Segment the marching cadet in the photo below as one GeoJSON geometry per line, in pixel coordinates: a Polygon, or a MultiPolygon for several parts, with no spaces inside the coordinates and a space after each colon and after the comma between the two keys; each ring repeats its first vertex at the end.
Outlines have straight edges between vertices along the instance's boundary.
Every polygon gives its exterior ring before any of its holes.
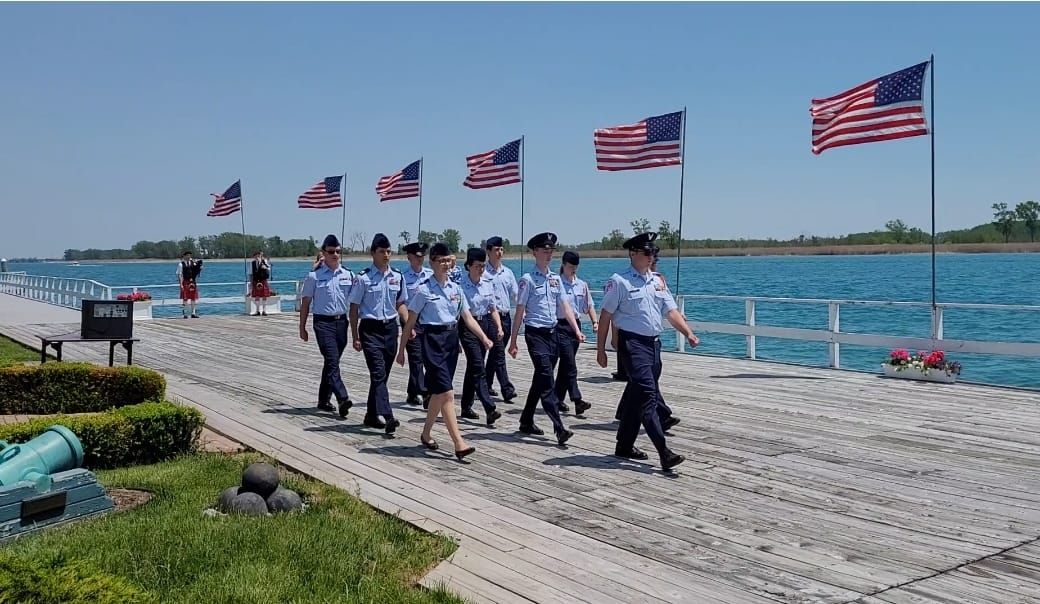
{"type": "Polygon", "coordinates": [[[389,399],[387,382],[397,350],[399,334],[399,325],[405,324],[408,295],[402,272],[390,266],[391,244],[385,233],[376,233],[370,247],[373,264],[359,273],[354,279],[350,297],[350,324],[353,337],[353,346],[356,351],[363,351],[370,374],[370,386],[367,401],[367,410],[363,422],[365,426],[385,430],[386,434],[393,435],[400,423],[393,414],[389,399]],[[385,418],[385,424],[378,416],[385,418]]]}
{"type": "MultiPolygon", "coordinates": [[[[406,403],[411,404],[424,404],[424,409],[428,407],[429,399],[426,388],[421,346],[422,338],[417,335],[408,340],[406,347],[409,369],[409,377],[406,403]]],[[[402,249],[406,252],[409,266],[403,273],[409,300],[414,296],[420,281],[431,276],[434,272],[429,268],[422,266],[428,247],[428,243],[414,242],[407,245],[402,249]]]]}
{"type": "Polygon", "coordinates": [[[499,235],[486,239],[485,246],[488,261],[485,267],[485,274],[493,279],[493,283],[496,293],[496,305],[502,328],[502,337],[498,339],[493,338],[494,346],[488,353],[486,365],[486,381],[490,396],[497,396],[493,386],[493,381],[497,377],[505,403],[511,403],[516,396],[516,391],[508,376],[506,361],[506,345],[508,337],[512,330],[511,309],[516,300],[518,288],[517,280],[512,270],[502,262],[504,253],[503,240],[499,235]]]}
{"type": "MultiPolygon", "coordinates": [[[[576,353],[580,344],[576,333],[572,331],[567,319],[558,319],[556,334],[559,353],[559,363],[555,383],[555,391],[561,413],[569,410],[564,403],[564,397],[568,395],[575,406],[575,416],[582,416],[592,405],[583,400],[577,381],[576,353]]],[[[591,321],[593,333],[598,326],[594,305],[589,288],[586,282],[576,276],[580,258],[575,251],[565,251],[562,257],[561,270],[562,295],[571,306],[580,333],[582,315],[587,315],[591,321]]]]}
{"type": "Polygon", "coordinates": [[[408,302],[408,318],[403,330],[396,363],[403,365],[406,341],[417,324],[421,327],[418,331],[423,339],[423,360],[426,371],[427,389],[432,396],[420,440],[427,449],[438,450],[438,444],[431,438],[431,431],[439,415],[443,417],[445,426],[453,442],[455,455],[459,461],[476,451],[463,440],[455,414],[453,380],[459,353],[459,340],[458,323],[463,321],[471,333],[477,337],[485,348],[491,347],[491,343],[472,316],[460,286],[449,279],[450,251],[444,243],[437,242],[430,247],[429,253],[434,275],[419,282],[415,296],[408,302]]]}
{"type": "MultiPolygon", "coordinates": [[[[486,252],[479,248],[469,248],[467,252],[465,267],[467,272],[461,279],[462,290],[465,296],[471,314],[480,326],[485,336],[492,340],[502,338],[502,328],[495,304],[495,294],[492,278],[485,275],[486,252]]],[[[472,409],[475,394],[481,402],[487,415],[486,425],[493,429],[495,421],[502,417],[489,393],[485,377],[485,368],[484,359],[486,351],[477,337],[461,326],[459,332],[462,347],[466,355],[467,365],[463,386],[461,399],[462,417],[468,419],[479,419],[479,415],[472,409]]]]}
{"type": "Polygon", "coordinates": [[[663,470],[668,471],[686,459],[668,449],[657,406],[661,396],[654,369],[661,364],[659,333],[663,330],[662,318],[666,316],[670,324],[684,336],[692,348],[700,343],[679,312],[671,293],[650,270],[657,232],[638,235],[626,241],[623,247],[629,251],[631,265],[629,269],[613,275],[605,284],[597,340],[597,362],[602,368],[607,366],[605,343],[612,322],[616,322],[619,335],[619,359],[629,377],[622,399],[622,415],[617,435],[615,455],[629,459],[646,460],[649,456],[634,446],[641,423],[658,452],[663,470]]]}
{"type": "Polygon", "coordinates": [[[302,287],[299,320],[299,336],[304,342],[308,341],[307,323],[308,313],[313,310],[313,326],[315,337],[324,361],[318,395],[318,409],[332,411],[331,398],[334,393],[338,402],[338,412],[341,418],[346,416],[352,404],[340,374],[340,358],[347,344],[348,314],[348,301],[354,277],[350,270],[340,265],[341,246],[335,235],[330,234],[323,240],[322,247],[324,262],[313,271],[309,272],[302,287]]]}
{"type": "Polygon", "coordinates": [[[512,327],[509,354],[515,359],[518,353],[517,338],[520,325],[524,325],[526,345],[534,367],[532,382],[520,420],[520,433],[542,435],[543,431],[534,424],[534,411],[539,398],[546,414],[552,422],[558,443],[563,446],[574,433],[565,427],[559,413],[553,378],[553,371],[557,358],[557,343],[555,333],[561,313],[581,343],[586,339],[578,328],[570,305],[562,295],[562,286],[559,276],[548,269],[558,240],[555,233],[545,232],[534,236],[526,243],[535,258],[535,269],[523,275],[518,284],[518,295],[516,317],[512,327]]]}

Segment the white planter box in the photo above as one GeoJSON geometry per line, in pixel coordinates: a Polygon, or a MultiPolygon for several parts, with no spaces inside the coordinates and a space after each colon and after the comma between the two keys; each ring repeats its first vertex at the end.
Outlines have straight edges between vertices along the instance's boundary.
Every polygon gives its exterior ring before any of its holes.
{"type": "Polygon", "coordinates": [[[153,318],[152,311],[152,301],[135,301],[133,304],[133,318],[135,321],[140,320],[149,320],[153,318]]]}
{"type": "Polygon", "coordinates": [[[929,369],[927,373],[915,368],[907,366],[900,370],[895,366],[884,362],[882,366],[884,374],[887,377],[916,380],[945,383],[955,383],[956,379],[956,374],[948,374],[944,371],[933,369],[929,369]]]}
{"type": "MultiPolygon", "coordinates": [[[[267,298],[267,303],[266,312],[268,315],[279,314],[281,313],[281,303],[283,296],[281,295],[274,295],[267,298]]],[[[252,315],[258,308],[253,299],[247,295],[244,299],[244,304],[245,314],[252,315]]]]}

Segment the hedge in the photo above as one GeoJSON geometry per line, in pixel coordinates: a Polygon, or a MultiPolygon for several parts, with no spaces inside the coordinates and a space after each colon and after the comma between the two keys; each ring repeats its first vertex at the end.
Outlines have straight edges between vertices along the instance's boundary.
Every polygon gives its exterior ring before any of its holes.
{"type": "Polygon", "coordinates": [[[31,557],[20,556],[0,550],[0,602],[29,602],[41,604],[138,604],[158,602],[156,598],[119,577],[100,572],[82,561],[67,559],[63,556],[31,557]]]}
{"type": "Polygon", "coordinates": [[[0,426],[0,439],[16,443],[25,442],[40,434],[52,425],[59,424],[69,428],[80,440],[84,449],[84,464],[86,468],[99,469],[153,463],[195,451],[204,421],[204,416],[197,410],[167,402],[132,405],[101,413],[73,416],[62,415],[38,418],[24,422],[0,426]]]}
{"type": "Polygon", "coordinates": [[[48,363],[36,365],[18,365],[0,368],[0,414],[90,413],[150,401],[162,401],[165,395],[166,383],[162,375],[154,371],[138,367],[107,367],[83,363],[48,363]]]}

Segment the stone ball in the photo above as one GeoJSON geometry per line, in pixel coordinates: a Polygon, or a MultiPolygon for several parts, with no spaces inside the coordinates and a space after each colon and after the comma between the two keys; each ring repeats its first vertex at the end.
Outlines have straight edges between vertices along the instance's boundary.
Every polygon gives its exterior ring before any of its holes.
{"type": "Polygon", "coordinates": [[[266,515],[268,512],[267,505],[264,499],[256,493],[248,492],[242,492],[231,501],[228,512],[232,514],[237,514],[257,516],[266,515]]]}
{"type": "Polygon", "coordinates": [[[229,512],[232,500],[239,494],[240,488],[241,487],[235,486],[225,489],[219,496],[217,507],[218,510],[225,513],[229,512]]]}
{"type": "Polygon", "coordinates": [[[277,488],[279,484],[279,475],[277,469],[269,463],[258,462],[250,465],[244,470],[242,481],[242,487],[243,491],[254,493],[265,499],[273,493],[277,488]]]}
{"type": "Polygon", "coordinates": [[[271,513],[287,512],[296,511],[302,509],[302,502],[301,498],[296,492],[279,486],[266,500],[267,506],[271,513]]]}

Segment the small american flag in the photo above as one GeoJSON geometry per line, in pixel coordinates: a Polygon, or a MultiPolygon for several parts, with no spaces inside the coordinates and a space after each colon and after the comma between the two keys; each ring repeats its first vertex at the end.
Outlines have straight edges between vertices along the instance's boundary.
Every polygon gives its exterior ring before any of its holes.
{"type": "Polygon", "coordinates": [[[223,194],[210,193],[214,198],[214,205],[207,211],[207,216],[214,217],[227,216],[232,214],[241,210],[242,206],[242,197],[240,184],[240,180],[231,185],[223,194]]]}
{"type": "Polygon", "coordinates": [[[383,177],[377,183],[376,190],[381,202],[418,196],[420,192],[420,181],[421,159],[407,166],[402,170],[391,175],[383,177]]]}
{"type": "Polygon", "coordinates": [[[467,157],[467,166],[470,172],[464,181],[464,186],[473,189],[479,189],[505,185],[521,182],[520,171],[520,160],[519,156],[521,140],[517,139],[497,149],[467,157]]]}
{"type": "Polygon", "coordinates": [[[681,139],[683,112],[676,112],[647,118],[635,124],[599,129],[594,130],[594,142],[598,170],[613,171],[640,169],[681,164],[681,139]]]}
{"type": "Polygon", "coordinates": [[[338,176],[328,177],[323,179],[299,196],[298,203],[299,208],[327,209],[341,207],[343,204],[340,192],[341,183],[343,176],[338,176]]]}
{"type": "Polygon", "coordinates": [[[828,148],[857,144],[891,140],[928,134],[928,128],[924,114],[923,93],[924,77],[929,63],[925,62],[867,82],[837,95],[824,99],[811,100],[810,114],[812,118],[812,154],[819,154],[828,148]]]}

